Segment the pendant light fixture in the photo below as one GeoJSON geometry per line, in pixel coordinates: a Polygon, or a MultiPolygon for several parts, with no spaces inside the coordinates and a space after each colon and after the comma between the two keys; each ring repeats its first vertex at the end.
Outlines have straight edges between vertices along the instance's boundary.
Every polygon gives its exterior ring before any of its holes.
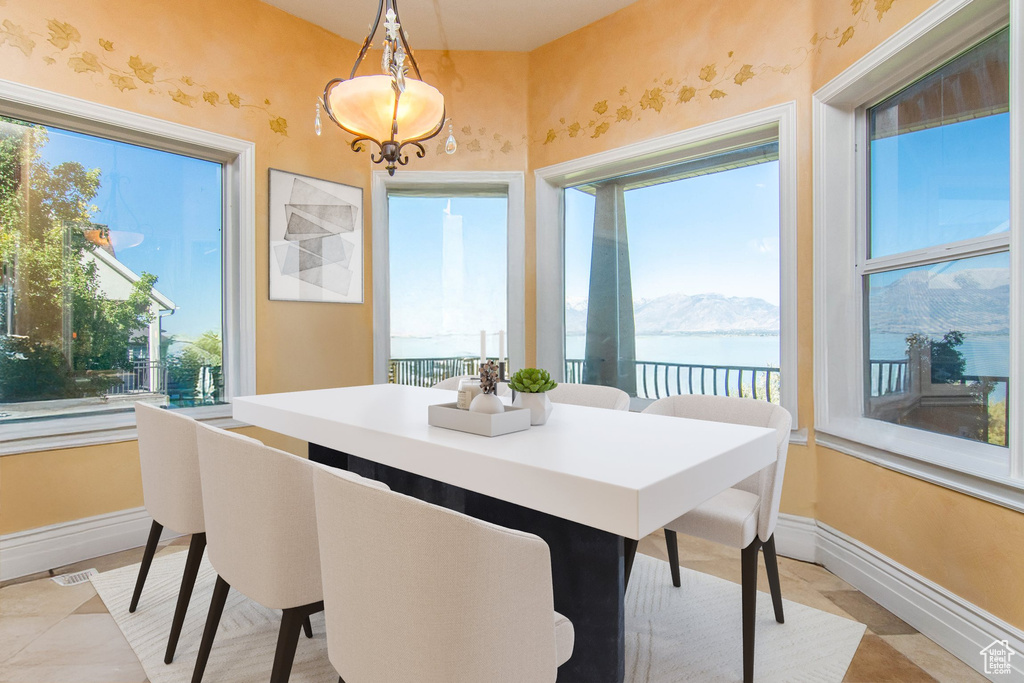
{"type": "Polygon", "coordinates": [[[443,128],[446,119],[444,97],[437,89],[424,82],[399,19],[396,0],[379,0],[376,18],[370,27],[348,79],[335,78],[327,83],[322,100],[324,110],[339,127],[355,136],[351,144],[353,151],[361,151],[364,143],[374,144],[379,152],[370,151],[373,163],[384,163],[389,175],[394,175],[397,165],[406,165],[409,159],[406,146],[414,147],[417,158],[424,158],[425,152],[422,142],[436,136],[443,128]],[[381,75],[355,76],[371,44],[383,15],[385,32],[381,75]]]}

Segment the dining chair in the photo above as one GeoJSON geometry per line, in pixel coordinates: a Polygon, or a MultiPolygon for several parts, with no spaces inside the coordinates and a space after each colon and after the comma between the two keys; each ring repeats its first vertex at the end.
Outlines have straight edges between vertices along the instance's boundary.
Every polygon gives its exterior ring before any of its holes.
{"type": "Polygon", "coordinates": [[[201,683],[228,593],[232,587],[265,607],[283,610],[270,683],[287,683],[302,628],[310,637],[309,616],[323,610],[323,601],[312,475],[319,466],[307,460],[270,447],[241,435],[203,425],[197,425],[197,442],[210,563],[218,573],[192,679],[193,683],[201,683]]]}
{"type": "Polygon", "coordinates": [[[733,397],[696,395],[681,395],[656,400],[643,413],[771,428],[776,432],[777,460],[733,487],[722,492],[667,525],[665,533],[673,585],[680,587],[677,533],[682,533],[741,549],[741,571],[743,654],[744,682],[753,681],[758,551],[763,550],[775,617],[778,623],[785,623],[774,535],[778,516],[792,419],[790,413],[782,407],[764,401],[733,397]]]}
{"type": "Polygon", "coordinates": [[[347,473],[319,470],[314,476],[327,632],[328,656],[343,680],[353,683],[388,683],[405,680],[420,683],[539,682],[556,680],[558,667],[571,657],[574,641],[573,623],[554,611],[549,546],[536,536],[495,525],[391,491],[375,482],[360,480],[347,473]]]}
{"type": "Polygon", "coordinates": [[[168,665],[173,659],[206,544],[204,516],[196,441],[196,421],[177,412],[142,402],[135,402],[135,411],[144,501],[147,512],[153,519],[129,609],[132,614],[136,611],[164,527],[191,537],[164,659],[168,665]]]}
{"type": "Polygon", "coordinates": [[[563,382],[553,389],[547,392],[548,397],[553,403],[571,404],[625,411],[629,411],[630,403],[630,396],[624,391],[615,387],[599,385],[568,383],[563,382]]]}

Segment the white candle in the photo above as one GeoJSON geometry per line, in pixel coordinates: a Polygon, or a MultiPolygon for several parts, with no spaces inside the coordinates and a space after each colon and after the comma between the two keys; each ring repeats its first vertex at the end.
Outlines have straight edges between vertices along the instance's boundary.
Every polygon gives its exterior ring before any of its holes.
{"type": "Polygon", "coordinates": [[[498,363],[505,361],[505,330],[499,330],[498,336],[499,340],[498,363]]]}
{"type": "Polygon", "coordinates": [[[486,363],[486,331],[481,329],[480,334],[480,360],[481,364],[486,363]]]}

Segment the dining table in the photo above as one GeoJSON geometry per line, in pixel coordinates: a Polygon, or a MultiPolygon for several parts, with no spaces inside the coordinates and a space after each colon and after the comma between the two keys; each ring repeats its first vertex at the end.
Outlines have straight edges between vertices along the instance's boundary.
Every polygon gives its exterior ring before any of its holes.
{"type": "MultiPolygon", "coordinates": [[[[618,683],[625,677],[625,590],[629,568],[639,540],[772,463],[776,460],[776,435],[773,429],[556,403],[547,423],[521,431],[490,437],[428,425],[428,406],[454,402],[456,392],[393,384],[380,384],[239,397],[232,399],[235,420],[308,442],[308,458],[324,465],[341,468],[383,482],[393,490],[506,527],[536,534],[548,544],[551,556],[554,609],[571,620],[575,633],[573,656],[558,669],[559,682],[618,683]]],[[[400,538],[381,539],[380,543],[400,543],[400,538]]]]}

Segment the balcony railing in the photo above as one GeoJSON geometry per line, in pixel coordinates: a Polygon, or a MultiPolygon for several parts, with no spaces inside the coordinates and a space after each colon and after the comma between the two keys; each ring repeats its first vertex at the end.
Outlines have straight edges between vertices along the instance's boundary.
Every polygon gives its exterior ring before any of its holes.
{"type": "Polygon", "coordinates": [[[138,360],[134,362],[131,370],[119,371],[113,376],[121,381],[107,390],[106,396],[124,396],[140,394],[159,394],[166,395],[170,403],[178,408],[221,403],[223,391],[221,365],[179,366],[170,367],[163,361],[138,360]]]}
{"type": "MultiPolygon", "coordinates": [[[[637,398],[655,399],[676,395],[695,394],[716,395],[751,398],[776,403],[780,402],[780,383],[781,377],[779,368],[756,366],[733,366],[655,362],[636,360],[635,364],[637,373],[637,398]]],[[[572,383],[583,383],[584,359],[566,359],[566,381],[572,383]]]]}
{"type": "Polygon", "coordinates": [[[167,369],[164,363],[160,361],[138,360],[133,362],[132,370],[118,371],[113,377],[121,381],[107,390],[107,396],[114,396],[147,393],[164,393],[167,383],[167,369]]]}
{"type": "Polygon", "coordinates": [[[905,392],[909,381],[908,368],[908,360],[904,358],[896,360],[869,360],[871,397],[879,397],[889,394],[905,392]]]}
{"type": "MultiPolygon", "coordinates": [[[[635,361],[637,374],[637,397],[653,399],[680,394],[705,394],[753,398],[779,404],[780,372],[778,368],[750,366],[721,366],[635,361]]],[[[477,373],[478,358],[442,358],[394,358],[389,361],[389,383],[428,387],[450,377],[477,373]]],[[[566,359],[565,381],[569,383],[583,383],[583,360],[579,359],[566,359]]]]}

